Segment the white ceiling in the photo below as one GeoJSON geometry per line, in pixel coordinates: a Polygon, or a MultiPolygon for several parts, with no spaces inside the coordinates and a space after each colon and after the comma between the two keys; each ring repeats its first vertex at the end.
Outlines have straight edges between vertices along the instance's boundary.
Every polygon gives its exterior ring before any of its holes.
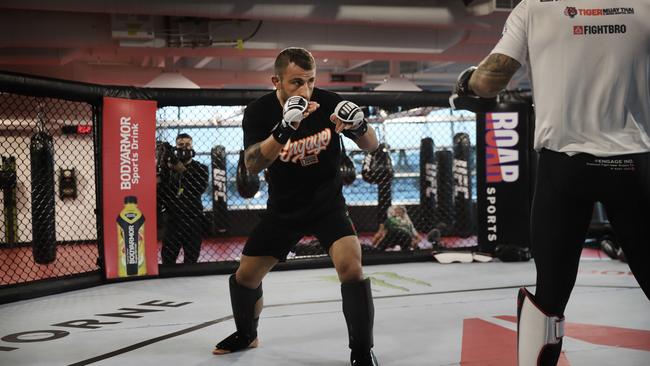
{"type": "Polygon", "coordinates": [[[462,0],[414,1],[387,0],[381,1],[339,0],[312,2],[291,0],[256,2],[246,0],[218,1],[196,0],[61,0],[53,1],[31,0],[2,0],[0,4],[0,70],[12,71],[101,84],[144,86],[164,72],[179,73],[202,88],[269,88],[275,54],[287,46],[301,46],[311,50],[318,62],[317,85],[339,90],[372,89],[390,77],[405,77],[425,90],[449,90],[459,72],[486,56],[498,40],[508,12],[494,10],[493,0],[475,0],[470,7],[464,7],[462,0]],[[341,74],[353,77],[341,82],[341,74]]]}

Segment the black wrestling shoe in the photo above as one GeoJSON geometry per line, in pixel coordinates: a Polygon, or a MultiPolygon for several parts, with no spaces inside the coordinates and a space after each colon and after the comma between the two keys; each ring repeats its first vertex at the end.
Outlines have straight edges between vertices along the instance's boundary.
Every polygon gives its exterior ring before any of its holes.
{"type": "Polygon", "coordinates": [[[212,352],[213,354],[218,355],[226,354],[243,350],[251,348],[255,348],[258,346],[259,342],[257,337],[252,340],[248,337],[243,337],[237,332],[235,332],[217,344],[212,352]]]}
{"type": "Polygon", "coordinates": [[[367,351],[369,352],[352,352],[350,358],[351,366],[378,366],[377,360],[372,350],[367,351]]]}

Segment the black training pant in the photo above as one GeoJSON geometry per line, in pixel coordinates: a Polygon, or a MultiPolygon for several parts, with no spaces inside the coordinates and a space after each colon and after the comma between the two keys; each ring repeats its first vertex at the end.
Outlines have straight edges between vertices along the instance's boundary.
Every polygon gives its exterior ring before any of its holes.
{"type": "Polygon", "coordinates": [[[174,222],[179,219],[174,217],[170,217],[166,228],[165,235],[162,241],[161,258],[163,264],[175,264],[182,246],[184,253],[184,263],[197,263],[200,254],[202,241],[201,228],[198,226],[179,225],[174,222]]]}
{"type": "Polygon", "coordinates": [[[531,245],[537,271],[536,301],[544,311],[558,315],[563,315],[576,279],[581,252],[590,222],[595,200],[603,203],[617,239],[620,243],[633,273],[646,295],[650,298],[650,267],[647,263],[650,257],[650,153],[622,155],[602,158],[587,154],[568,155],[544,149],[540,154],[531,221],[532,237],[531,245]]]}

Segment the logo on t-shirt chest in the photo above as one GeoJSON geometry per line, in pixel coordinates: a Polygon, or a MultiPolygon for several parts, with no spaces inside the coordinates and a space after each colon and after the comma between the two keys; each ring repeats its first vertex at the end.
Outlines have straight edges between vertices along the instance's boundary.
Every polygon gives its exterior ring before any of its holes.
{"type": "Polygon", "coordinates": [[[613,34],[622,34],[626,33],[627,29],[625,24],[618,24],[614,25],[573,25],[573,35],[590,35],[613,34]]]}
{"type": "Polygon", "coordinates": [[[578,16],[596,17],[601,16],[632,15],[636,14],[633,7],[602,8],[578,8],[571,6],[567,6],[564,10],[564,15],[568,16],[571,18],[578,16]]]}
{"type": "Polygon", "coordinates": [[[280,152],[279,159],[284,162],[288,162],[299,163],[304,166],[315,164],[319,162],[318,155],[328,147],[331,141],[331,132],[329,128],[326,128],[314,134],[294,141],[289,141],[280,152]]]}
{"type": "MultiPolygon", "coordinates": [[[[596,17],[607,16],[630,15],[634,15],[635,13],[634,8],[630,7],[606,8],[577,8],[573,6],[566,6],[563,14],[572,19],[579,17],[596,17]]],[[[573,35],[581,36],[586,35],[621,34],[625,34],[627,32],[627,28],[626,24],[588,24],[586,25],[572,25],[573,31],[573,35]]]]}

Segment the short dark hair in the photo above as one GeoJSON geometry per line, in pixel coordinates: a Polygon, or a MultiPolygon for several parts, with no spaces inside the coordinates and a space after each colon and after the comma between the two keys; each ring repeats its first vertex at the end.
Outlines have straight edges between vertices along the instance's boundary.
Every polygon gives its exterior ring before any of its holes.
{"type": "Polygon", "coordinates": [[[185,133],[181,133],[177,135],[176,140],[177,142],[179,139],[188,138],[191,140],[192,140],[192,138],[189,134],[185,133]]]}
{"type": "Polygon", "coordinates": [[[274,71],[277,76],[280,77],[286,69],[289,64],[293,63],[305,70],[313,70],[315,67],[315,61],[311,53],[304,48],[294,47],[290,47],[281,51],[276,58],[274,66],[274,71]]]}

